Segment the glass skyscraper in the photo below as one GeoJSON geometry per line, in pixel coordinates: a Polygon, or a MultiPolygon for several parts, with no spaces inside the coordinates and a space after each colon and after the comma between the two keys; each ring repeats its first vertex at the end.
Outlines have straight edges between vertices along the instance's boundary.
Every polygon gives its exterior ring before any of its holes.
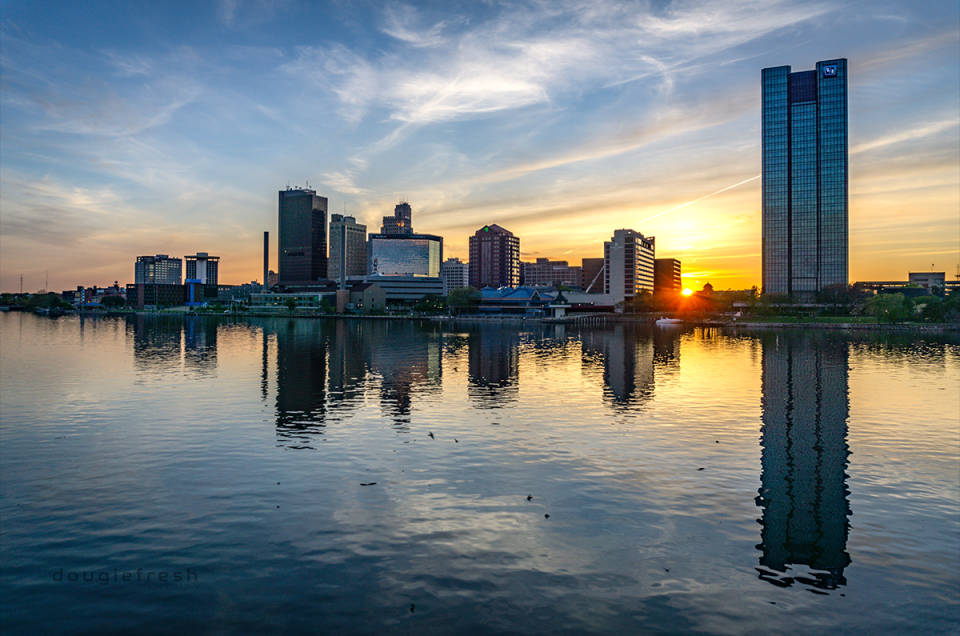
{"type": "Polygon", "coordinates": [[[281,285],[312,283],[327,277],[327,211],[328,201],[326,197],[318,196],[313,189],[289,188],[279,191],[279,281],[281,285]]]}
{"type": "Polygon", "coordinates": [[[847,139],[847,60],[818,61],[815,70],[792,73],[789,66],[767,68],[762,71],[762,281],[764,293],[811,295],[832,285],[848,285],[848,164],[847,139]]]}

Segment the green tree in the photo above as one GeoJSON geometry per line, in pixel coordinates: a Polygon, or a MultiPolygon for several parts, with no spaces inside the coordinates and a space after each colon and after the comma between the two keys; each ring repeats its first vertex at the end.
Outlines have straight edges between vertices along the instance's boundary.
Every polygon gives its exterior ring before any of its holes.
{"type": "Polygon", "coordinates": [[[912,306],[909,300],[901,293],[894,294],[878,294],[868,301],[865,307],[865,313],[877,318],[879,322],[888,322],[892,323],[905,321],[911,317],[912,310],[912,306]]]}
{"type": "Polygon", "coordinates": [[[112,308],[116,308],[124,306],[125,302],[122,296],[114,295],[110,295],[102,298],[101,303],[104,307],[112,308]]]}
{"type": "Polygon", "coordinates": [[[443,312],[446,307],[444,300],[440,297],[436,295],[426,295],[414,305],[414,311],[424,313],[434,314],[443,312]]]}
{"type": "Polygon", "coordinates": [[[284,304],[287,308],[289,312],[293,313],[297,307],[297,301],[293,298],[287,298],[284,304]]]}
{"type": "Polygon", "coordinates": [[[447,304],[451,309],[457,313],[461,313],[475,310],[480,301],[480,292],[474,288],[470,287],[465,287],[452,290],[448,293],[447,300],[447,304]]]}
{"type": "Polygon", "coordinates": [[[320,302],[319,308],[321,313],[326,314],[330,314],[334,313],[335,309],[329,302],[326,298],[322,298],[320,302]]]}
{"type": "Polygon", "coordinates": [[[67,303],[57,294],[50,292],[45,294],[32,294],[26,302],[25,306],[30,309],[35,309],[39,308],[48,309],[66,309],[72,307],[67,303]]]}

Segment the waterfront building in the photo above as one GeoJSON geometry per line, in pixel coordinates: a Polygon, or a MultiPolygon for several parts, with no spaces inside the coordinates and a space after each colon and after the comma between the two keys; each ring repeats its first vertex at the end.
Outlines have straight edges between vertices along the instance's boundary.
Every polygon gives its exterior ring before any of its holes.
{"type": "Polygon", "coordinates": [[[405,202],[400,202],[395,207],[394,216],[384,216],[380,233],[383,234],[413,234],[412,221],[412,209],[409,203],[405,202]]]}
{"type": "Polygon", "coordinates": [[[330,251],[328,265],[328,276],[331,280],[344,281],[350,277],[365,276],[368,272],[366,232],[366,225],[357,223],[355,217],[332,214],[329,227],[330,245],[330,251]]]}
{"type": "Polygon", "coordinates": [[[372,282],[356,282],[349,287],[349,298],[351,309],[362,312],[381,311],[385,309],[387,299],[385,290],[377,284],[372,282]]]}
{"type": "Polygon", "coordinates": [[[311,282],[327,278],[327,198],[318,196],[313,189],[289,188],[279,191],[279,284],[286,285],[311,282]]]}
{"type": "Polygon", "coordinates": [[[196,281],[202,284],[218,285],[218,274],[219,256],[211,256],[205,252],[199,252],[195,255],[188,255],[184,257],[186,264],[186,281],[196,281]]]}
{"type": "Polygon", "coordinates": [[[495,224],[482,227],[469,239],[469,270],[470,286],[478,289],[488,286],[496,288],[503,287],[514,287],[519,284],[520,272],[520,253],[519,238],[501,226],[495,224]]]}
{"type": "Polygon", "coordinates": [[[913,285],[917,285],[925,290],[929,293],[933,293],[936,289],[942,294],[946,286],[946,279],[945,272],[910,272],[908,275],[908,284],[913,285]]]}
{"type": "Polygon", "coordinates": [[[815,70],[792,72],[790,66],[766,68],[762,70],[762,280],[764,293],[812,295],[828,287],[848,284],[848,215],[847,64],[845,58],[817,62],[815,70]]]}
{"type": "Polygon", "coordinates": [[[182,260],[178,258],[172,258],[166,254],[158,254],[154,256],[137,256],[135,264],[135,284],[143,284],[180,285],[182,281],[182,260]]]}
{"type": "Polygon", "coordinates": [[[633,297],[644,291],[654,292],[655,237],[646,237],[631,229],[617,229],[610,241],[604,242],[604,292],[620,300],[633,297]]]}
{"type": "Polygon", "coordinates": [[[602,293],[604,289],[604,278],[602,275],[604,264],[604,258],[583,258],[581,268],[581,287],[585,292],[592,293],[602,293]]]}
{"type": "Polygon", "coordinates": [[[369,283],[374,283],[385,292],[386,302],[399,303],[411,303],[421,300],[427,296],[443,296],[443,283],[439,277],[385,275],[370,275],[363,280],[369,283]]]}
{"type": "Polygon", "coordinates": [[[428,234],[370,234],[368,245],[368,273],[372,275],[387,276],[430,277],[439,279],[442,256],[442,237],[428,234]]]}
{"type": "Polygon", "coordinates": [[[154,308],[183,305],[185,300],[185,286],[180,284],[140,283],[126,284],[126,300],[128,305],[137,309],[154,308]]]}
{"type": "Polygon", "coordinates": [[[444,295],[448,294],[451,290],[469,286],[469,265],[458,258],[450,258],[442,262],[440,269],[440,276],[443,283],[443,291],[444,295]]]}
{"type": "Polygon", "coordinates": [[[681,263],[678,259],[668,258],[659,258],[654,260],[654,293],[676,293],[682,291],[681,268],[681,263]]]}
{"type": "Polygon", "coordinates": [[[556,287],[560,286],[575,287],[580,287],[582,272],[580,266],[570,266],[567,261],[552,261],[547,258],[537,258],[535,262],[521,263],[521,280],[523,285],[532,286],[543,286],[556,287]]]}

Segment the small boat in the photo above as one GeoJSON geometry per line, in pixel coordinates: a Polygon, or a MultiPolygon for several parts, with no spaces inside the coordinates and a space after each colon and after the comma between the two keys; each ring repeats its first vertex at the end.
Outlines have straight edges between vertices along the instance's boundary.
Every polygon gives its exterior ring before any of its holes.
{"type": "Polygon", "coordinates": [[[681,325],[685,322],[681,319],[671,318],[661,318],[656,320],[656,324],[659,326],[668,326],[681,325]]]}

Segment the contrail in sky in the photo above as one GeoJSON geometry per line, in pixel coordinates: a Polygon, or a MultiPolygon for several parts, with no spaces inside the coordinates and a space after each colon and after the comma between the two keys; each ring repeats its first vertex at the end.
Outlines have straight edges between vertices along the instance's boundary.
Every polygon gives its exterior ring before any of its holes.
{"type": "Polygon", "coordinates": [[[642,223],[674,211],[688,206],[703,200],[750,182],[760,178],[760,174],[754,176],[692,200],[685,202],[641,220],[637,223],[642,223]]]}

